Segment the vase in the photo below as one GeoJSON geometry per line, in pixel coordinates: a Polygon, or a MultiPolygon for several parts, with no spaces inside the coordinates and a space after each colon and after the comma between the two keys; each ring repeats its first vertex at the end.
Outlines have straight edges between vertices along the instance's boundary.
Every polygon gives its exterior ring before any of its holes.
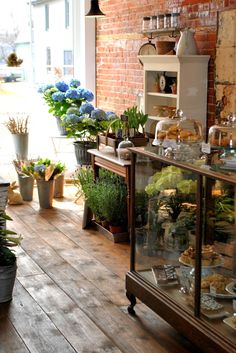
{"type": "Polygon", "coordinates": [[[90,149],[94,149],[97,147],[97,143],[96,142],[84,141],[75,141],[74,144],[75,153],[77,164],[81,166],[86,165],[91,165],[91,154],[88,153],[89,148],[90,149]]]}
{"type": "Polygon", "coordinates": [[[37,184],[39,201],[40,208],[52,208],[53,198],[54,194],[54,190],[55,180],[51,180],[47,181],[43,180],[37,180],[37,184]]]}
{"type": "Polygon", "coordinates": [[[9,266],[0,266],[0,303],[3,303],[11,300],[16,276],[17,267],[16,262],[13,265],[9,266]]]}
{"type": "Polygon", "coordinates": [[[59,132],[60,136],[66,136],[68,133],[66,129],[62,124],[61,118],[58,116],[56,116],[57,127],[59,132]]]}
{"type": "Polygon", "coordinates": [[[25,175],[18,174],[19,189],[23,200],[26,201],[32,201],[33,197],[34,177],[25,175]]]}
{"type": "Polygon", "coordinates": [[[17,160],[27,160],[28,158],[28,133],[23,133],[21,134],[12,134],[15,151],[17,160]]]}
{"type": "Polygon", "coordinates": [[[63,198],[64,194],[64,183],[65,177],[64,179],[64,174],[59,174],[61,175],[57,175],[59,176],[55,178],[54,193],[54,198],[63,198]]]}

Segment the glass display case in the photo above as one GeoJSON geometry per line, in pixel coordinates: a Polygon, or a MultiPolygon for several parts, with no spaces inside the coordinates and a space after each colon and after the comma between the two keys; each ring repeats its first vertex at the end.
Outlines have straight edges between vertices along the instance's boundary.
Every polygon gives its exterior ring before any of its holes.
{"type": "Polygon", "coordinates": [[[132,221],[131,234],[131,267],[126,276],[126,292],[131,304],[128,309],[130,314],[135,314],[134,307],[138,298],[179,331],[206,352],[230,353],[236,351],[236,170],[216,172],[209,165],[181,162],[155,154],[142,148],[131,148],[132,167],[131,176],[132,221]]]}

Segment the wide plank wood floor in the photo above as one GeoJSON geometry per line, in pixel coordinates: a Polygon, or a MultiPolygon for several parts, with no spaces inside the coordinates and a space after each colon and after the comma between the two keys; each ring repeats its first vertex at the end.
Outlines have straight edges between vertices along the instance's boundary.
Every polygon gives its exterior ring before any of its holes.
{"type": "Polygon", "coordinates": [[[24,238],[21,247],[17,248],[18,262],[17,280],[15,284],[13,300],[9,303],[0,304],[0,353],[139,353],[200,353],[200,351],[142,303],[136,305],[136,316],[132,317],[127,312],[128,301],[125,294],[125,274],[129,269],[129,244],[119,243],[115,244],[96,231],[90,230],[82,230],[83,200],[75,203],[75,188],[68,184],[65,188],[65,198],[54,201],[53,208],[49,210],[40,210],[36,193],[34,193],[34,200],[17,206],[7,206],[7,213],[12,216],[13,222],[8,223],[8,227],[22,234],[24,238]]]}

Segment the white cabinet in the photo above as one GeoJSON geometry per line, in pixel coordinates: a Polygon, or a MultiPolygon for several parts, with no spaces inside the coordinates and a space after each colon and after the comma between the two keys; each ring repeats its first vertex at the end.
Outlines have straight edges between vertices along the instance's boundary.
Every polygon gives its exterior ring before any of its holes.
{"type": "Polygon", "coordinates": [[[184,56],[180,57],[173,55],[142,55],[137,57],[142,62],[144,70],[144,112],[149,115],[150,119],[158,120],[165,115],[170,108],[173,110],[180,108],[188,118],[192,118],[201,122],[203,126],[206,126],[207,104],[208,63],[210,56],[196,55],[184,56]],[[165,76],[167,83],[166,89],[163,91],[156,87],[156,83],[163,74],[165,76]],[[172,93],[170,86],[174,83],[176,86],[175,91],[172,93]]]}

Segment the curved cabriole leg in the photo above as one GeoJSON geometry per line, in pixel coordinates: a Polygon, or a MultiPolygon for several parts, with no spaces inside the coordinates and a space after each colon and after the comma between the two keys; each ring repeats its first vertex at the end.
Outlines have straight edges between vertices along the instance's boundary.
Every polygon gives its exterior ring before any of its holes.
{"type": "Polygon", "coordinates": [[[131,304],[129,305],[127,309],[129,314],[131,315],[135,315],[135,312],[134,307],[136,304],[136,297],[132,294],[128,292],[126,292],[126,295],[129,300],[131,304]]]}

